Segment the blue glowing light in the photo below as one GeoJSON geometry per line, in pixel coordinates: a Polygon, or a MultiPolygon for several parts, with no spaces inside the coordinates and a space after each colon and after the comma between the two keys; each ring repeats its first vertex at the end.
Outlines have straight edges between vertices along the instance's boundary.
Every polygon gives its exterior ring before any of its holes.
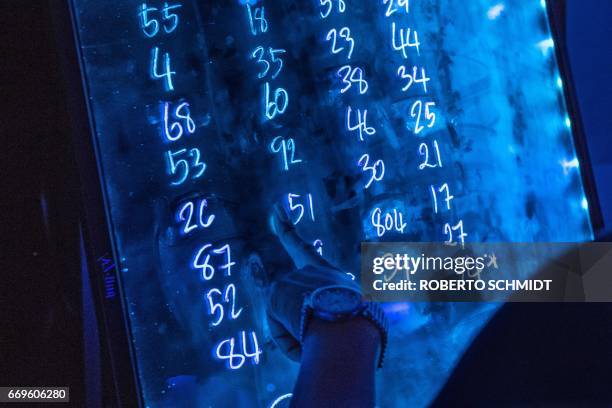
{"type": "Polygon", "coordinates": [[[589,205],[588,201],[586,197],[583,197],[581,201],[581,206],[584,210],[588,211],[589,207],[589,205]]]}
{"type": "MultiPolygon", "coordinates": [[[[277,398],[273,401],[269,407],[270,408],[277,408],[282,401],[286,400],[290,400],[293,395],[292,393],[289,393],[282,395],[277,398]]],[[[329,0],[330,2],[331,4],[331,0],[329,0]]]]}

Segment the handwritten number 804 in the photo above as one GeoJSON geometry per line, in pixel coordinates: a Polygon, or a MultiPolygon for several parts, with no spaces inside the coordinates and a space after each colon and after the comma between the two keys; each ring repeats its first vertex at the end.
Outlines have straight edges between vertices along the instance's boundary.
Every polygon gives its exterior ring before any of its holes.
{"type": "MultiPolygon", "coordinates": [[[[324,19],[328,17],[332,11],[333,9],[333,0],[320,0],[320,5],[322,6],[322,10],[320,12],[321,17],[324,19]]],[[[337,0],[337,4],[338,12],[343,14],[346,8],[346,5],[344,0],[337,0]]]]}

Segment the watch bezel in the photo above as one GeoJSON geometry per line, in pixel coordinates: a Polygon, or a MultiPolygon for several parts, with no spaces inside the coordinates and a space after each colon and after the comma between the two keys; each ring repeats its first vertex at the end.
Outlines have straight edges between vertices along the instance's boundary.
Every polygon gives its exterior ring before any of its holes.
{"type": "Polygon", "coordinates": [[[310,306],[314,315],[318,318],[327,321],[338,321],[349,320],[360,314],[366,306],[363,300],[360,292],[352,288],[340,285],[336,285],[319,288],[312,293],[310,297],[310,306]],[[331,310],[325,306],[321,297],[323,294],[331,292],[338,292],[338,290],[347,294],[346,298],[348,301],[351,297],[355,303],[353,307],[347,307],[346,309],[339,311],[331,310]]]}

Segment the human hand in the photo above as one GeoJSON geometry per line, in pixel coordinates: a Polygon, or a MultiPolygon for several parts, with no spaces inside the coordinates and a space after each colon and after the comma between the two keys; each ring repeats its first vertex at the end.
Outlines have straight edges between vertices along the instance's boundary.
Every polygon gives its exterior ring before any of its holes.
{"type": "Polygon", "coordinates": [[[281,206],[276,205],[273,209],[270,219],[270,227],[281,243],[293,261],[296,269],[277,272],[270,287],[267,304],[267,312],[270,331],[275,342],[290,359],[298,361],[301,355],[300,330],[301,326],[302,307],[305,298],[316,289],[326,286],[335,285],[345,286],[360,292],[359,286],[344,272],[327,261],[317,253],[315,249],[301,238],[284,210],[281,206]]]}

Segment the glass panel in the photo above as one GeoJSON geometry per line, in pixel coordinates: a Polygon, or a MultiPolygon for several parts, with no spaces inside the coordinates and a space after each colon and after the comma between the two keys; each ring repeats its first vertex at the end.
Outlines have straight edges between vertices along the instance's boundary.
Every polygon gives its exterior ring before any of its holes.
{"type": "MultiPolygon", "coordinates": [[[[298,366],[284,357],[271,341],[265,317],[264,289],[256,284],[261,267],[268,271],[291,266],[266,223],[273,204],[284,203],[302,236],[332,262],[357,275],[360,241],[464,241],[509,242],[583,241],[593,238],[572,135],[571,122],[563,102],[563,81],[557,68],[545,8],[540,0],[433,0],[189,1],[72,0],[98,158],[144,401],[147,406],[267,406],[291,391],[298,366]]],[[[425,405],[433,397],[472,338],[493,313],[496,306],[471,304],[386,304],[392,323],[387,363],[379,376],[379,406],[425,405]]]]}

